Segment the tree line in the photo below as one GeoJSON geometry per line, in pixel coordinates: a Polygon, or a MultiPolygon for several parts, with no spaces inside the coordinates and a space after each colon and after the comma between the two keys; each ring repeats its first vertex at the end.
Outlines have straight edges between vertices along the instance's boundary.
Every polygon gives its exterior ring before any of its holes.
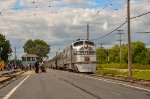
{"type": "Polygon", "coordinates": [[[10,53],[11,55],[12,49],[11,48],[10,41],[6,39],[4,35],[0,33],[0,62],[2,60],[7,61],[9,56],[10,53]]]}
{"type": "Polygon", "coordinates": [[[28,40],[27,40],[23,47],[24,48],[24,52],[28,54],[35,54],[40,57],[38,58],[41,60],[46,57],[48,57],[48,55],[46,54],[50,53],[50,45],[48,44],[44,41],[39,39],[35,39],[35,40],[30,39],[28,40]]]}
{"type": "MultiPolygon", "coordinates": [[[[131,45],[132,62],[133,64],[137,63],[145,65],[149,65],[150,63],[150,50],[147,48],[146,48],[144,43],[143,42],[139,42],[139,41],[137,42],[132,42],[131,45]]],[[[97,63],[101,64],[110,63],[120,63],[120,46],[116,44],[117,45],[115,45],[110,49],[106,49],[102,47],[103,48],[99,48],[96,50],[97,58],[97,63]]],[[[124,63],[128,63],[128,49],[127,44],[123,44],[122,46],[121,44],[121,62],[124,63]]]]}
{"type": "MultiPolygon", "coordinates": [[[[46,57],[48,57],[48,55],[46,54],[50,53],[50,45],[45,42],[44,40],[36,39],[34,40],[30,39],[26,41],[23,47],[25,53],[28,54],[34,54],[38,55],[40,60],[41,60],[46,57]]],[[[4,35],[0,33],[0,61],[3,60],[6,62],[8,62],[8,58],[10,54],[11,55],[13,51],[10,44],[10,41],[6,39],[5,35],[4,35]]],[[[17,60],[15,61],[19,62],[21,61],[17,60]]]]}

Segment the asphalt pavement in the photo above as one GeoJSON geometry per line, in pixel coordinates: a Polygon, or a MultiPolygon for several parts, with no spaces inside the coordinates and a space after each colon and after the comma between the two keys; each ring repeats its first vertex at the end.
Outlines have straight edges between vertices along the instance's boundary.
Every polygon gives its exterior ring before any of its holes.
{"type": "Polygon", "coordinates": [[[22,77],[8,85],[0,90],[0,99],[49,99],[150,99],[150,92],[149,88],[143,88],[138,86],[134,86],[130,84],[122,82],[114,81],[102,78],[91,77],[91,76],[85,74],[73,73],[65,71],[53,70],[49,70],[48,68],[47,73],[41,73],[37,74],[33,73],[26,73],[22,75],[22,77]]]}

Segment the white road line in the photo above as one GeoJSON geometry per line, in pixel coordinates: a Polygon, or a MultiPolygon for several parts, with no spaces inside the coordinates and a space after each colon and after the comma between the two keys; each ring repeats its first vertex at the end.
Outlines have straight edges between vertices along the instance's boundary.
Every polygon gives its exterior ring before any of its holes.
{"type": "Polygon", "coordinates": [[[3,99],[8,99],[17,89],[17,87],[18,89],[20,85],[23,84],[24,81],[28,79],[27,78],[31,75],[28,75],[25,79],[21,81],[18,85],[13,88],[3,99]]]}
{"type": "Polygon", "coordinates": [[[134,88],[140,90],[146,91],[150,92],[150,90],[148,89],[143,88],[130,85],[124,83],[120,83],[108,80],[97,78],[83,75],[79,74],[77,74],[71,73],[74,75],[80,76],[92,79],[94,79],[106,82],[116,84],[122,85],[127,87],[134,88]]]}

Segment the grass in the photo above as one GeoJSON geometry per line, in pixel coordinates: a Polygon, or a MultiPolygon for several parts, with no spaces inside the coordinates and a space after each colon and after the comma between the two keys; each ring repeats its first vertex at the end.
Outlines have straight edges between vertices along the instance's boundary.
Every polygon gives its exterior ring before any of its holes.
{"type": "Polygon", "coordinates": [[[114,76],[116,75],[127,76],[127,72],[120,72],[116,70],[110,70],[104,69],[100,69],[95,72],[101,74],[107,75],[105,74],[110,74],[114,76]]]}
{"type": "MultiPolygon", "coordinates": [[[[132,75],[133,73],[133,78],[143,79],[148,80],[150,80],[150,71],[143,71],[137,70],[133,70],[132,75]]],[[[96,73],[97,73],[106,75],[104,74],[112,74],[113,76],[117,75],[124,76],[128,76],[128,72],[123,72],[115,70],[101,69],[97,70],[96,73]]]]}
{"type": "Polygon", "coordinates": [[[150,71],[133,71],[133,78],[137,78],[141,79],[150,80],[150,71]]]}
{"type": "MultiPolygon", "coordinates": [[[[99,64],[98,63],[97,68],[101,68],[99,69],[104,68],[110,68],[123,69],[127,69],[128,68],[128,64],[124,63],[121,64],[121,65],[118,63],[112,63],[108,64],[99,64]]],[[[150,65],[134,64],[132,64],[132,68],[135,69],[141,69],[146,70],[150,70],[150,65]]]]}

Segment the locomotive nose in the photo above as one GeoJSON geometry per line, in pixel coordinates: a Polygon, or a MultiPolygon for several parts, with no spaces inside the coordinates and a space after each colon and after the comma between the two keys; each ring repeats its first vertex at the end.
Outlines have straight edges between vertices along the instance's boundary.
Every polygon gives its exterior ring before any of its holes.
{"type": "Polygon", "coordinates": [[[84,45],[84,48],[87,49],[88,49],[88,45],[84,45]]]}

